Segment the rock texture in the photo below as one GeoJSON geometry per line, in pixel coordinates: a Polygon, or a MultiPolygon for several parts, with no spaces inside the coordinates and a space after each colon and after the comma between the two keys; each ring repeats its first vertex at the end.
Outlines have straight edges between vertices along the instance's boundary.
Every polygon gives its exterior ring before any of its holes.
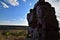
{"type": "MultiPolygon", "coordinates": [[[[34,6],[34,8],[29,11],[31,12],[27,14],[27,19],[29,24],[29,28],[30,26],[33,30],[34,29],[36,28],[39,35],[37,40],[58,40],[59,36],[58,37],[59,33],[59,31],[58,33],[59,29],[58,25],[59,25],[57,20],[56,17],[55,12],[55,8],[51,6],[51,4],[47,2],[44,1],[46,0],[39,0],[34,6]]],[[[32,40],[32,39],[31,38],[31,40],[32,40]]]]}

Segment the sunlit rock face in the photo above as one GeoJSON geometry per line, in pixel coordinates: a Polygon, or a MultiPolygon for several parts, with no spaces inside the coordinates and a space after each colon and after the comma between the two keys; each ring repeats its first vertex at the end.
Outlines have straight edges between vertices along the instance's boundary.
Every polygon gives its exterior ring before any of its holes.
{"type": "Polygon", "coordinates": [[[28,23],[29,23],[29,27],[33,28],[33,29],[37,28],[37,31],[39,35],[38,38],[38,40],[58,40],[58,36],[59,32],[58,33],[59,30],[58,25],[59,25],[57,20],[56,17],[55,12],[55,8],[51,6],[51,4],[47,2],[43,1],[44,2],[38,1],[35,5],[33,9],[32,10],[33,13],[30,12],[27,16],[28,23]],[[29,17],[29,15],[30,15],[30,16],[29,17]],[[31,21],[29,21],[29,20],[30,20],[31,21]]]}

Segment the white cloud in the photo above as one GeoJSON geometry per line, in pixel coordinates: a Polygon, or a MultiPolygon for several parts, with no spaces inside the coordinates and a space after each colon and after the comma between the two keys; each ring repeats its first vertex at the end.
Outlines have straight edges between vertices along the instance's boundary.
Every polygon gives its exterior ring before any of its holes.
{"type": "Polygon", "coordinates": [[[37,0],[37,1],[38,1],[39,0],[37,0]]]}
{"type": "Polygon", "coordinates": [[[9,3],[13,6],[18,6],[19,4],[20,3],[16,0],[8,0],[9,3]]]}
{"type": "Polygon", "coordinates": [[[23,0],[23,2],[26,2],[26,0],[23,0]]]}
{"type": "Polygon", "coordinates": [[[33,4],[31,3],[28,5],[31,6],[33,4]]]}
{"type": "Polygon", "coordinates": [[[9,6],[3,2],[1,2],[2,6],[5,8],[9,8],[9,6]]]}
{"type": "Polygon", "coordinates": [[[11,19],[12,21],[16,21],[18,19],[11,19]]]}

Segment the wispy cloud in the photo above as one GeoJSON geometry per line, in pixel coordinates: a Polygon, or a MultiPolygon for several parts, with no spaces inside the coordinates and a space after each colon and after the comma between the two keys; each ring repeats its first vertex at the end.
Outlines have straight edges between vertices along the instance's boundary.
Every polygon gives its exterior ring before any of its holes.
{"type": "Polygon", "coordinates": [[[60,0],[44,0],[46,1],[54,3],[56,2],[60,2],[60,0]]]}
{"type": "Polygon", "coordinates": [[[18,0],[4,0],[0,1],[0,2],[4,8],[8,8],[11,7],[7,4],[10,4],[12,6],[18,6],[19,4],[18,0]]]}
{"type": "Polygon", "coordinates": [[[18,6],[19,4],[20,3],[16,0],[8,0],[9,3],[13,6],[18,6]]]}
{"type": "Polygon", "coordinates": [[[9,20],[2,20],[1,22],[0,20],[0,25],[7,25],[11,23],[11,21],[9,20]]]}
{"type": "Polygon", "coordinates": [[[26,2],[26,0],[23,0],[23,2],[26,2]]]}
{"type": "Polygon", "coordinates": [[[31,4],[33,3],[29,3],[29,6],[33,5],[31,4]]]}
{"type": "Polygon", "coordinates": [[[19,24],[24,25],[28,26],[28,24],[27,19],[25,19],[21,18],[20,21],[21,23],[19,24]]]}
{"type": "Polygon", "coordinates": [[[9,6],[3,2],[1,2],[2,6],[5,8],[9,8],[9,6]]]}
{"type": "Polygon", "coordinates": [[[53,0],[53,2],[60,2],[60,0],[53,0]]]}
{"type": "Polygon", "coordinates": [[[0,25],[19,25],[28,26],[28,24],[27,19],[23,18],[25,19],[21,18],[19,19],[17,19],[5,20],[0,21],[0,25]]]}
{"type": "Polygon", "coordinates": [[[37,0],[37,1],[38,1],[39,0],[37,0]]]}

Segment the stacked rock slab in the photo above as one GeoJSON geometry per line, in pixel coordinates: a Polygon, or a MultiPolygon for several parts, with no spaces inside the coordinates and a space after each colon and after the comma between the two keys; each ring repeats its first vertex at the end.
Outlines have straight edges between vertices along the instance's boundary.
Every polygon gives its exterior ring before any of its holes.
{"type": "Polygon", "coordinates": [[[37,28],[38,29],[37,33],[38,31],[39,36],[38,40],[58,40],[59,36],[58,37],[59,33],[59,31],[58,33],[59,29],[58,25],[59,25],[57,20],[56,17],[55,12],[55,8],[50,5],[50,3],[46,2],[44,1],[46,0],[39,0],[35,5],[33,9],[32,8],[33,12],[32,10],[33,14],[31,13],[28,15],[27,14],[27,18],[29,25],[29,27],[33,28],[37,28]],[[31,15],[33,16],[28,16],[30,15],[31,15]],[[29,20],[30,20],[30,21],[29,22],[29,20]]]}

